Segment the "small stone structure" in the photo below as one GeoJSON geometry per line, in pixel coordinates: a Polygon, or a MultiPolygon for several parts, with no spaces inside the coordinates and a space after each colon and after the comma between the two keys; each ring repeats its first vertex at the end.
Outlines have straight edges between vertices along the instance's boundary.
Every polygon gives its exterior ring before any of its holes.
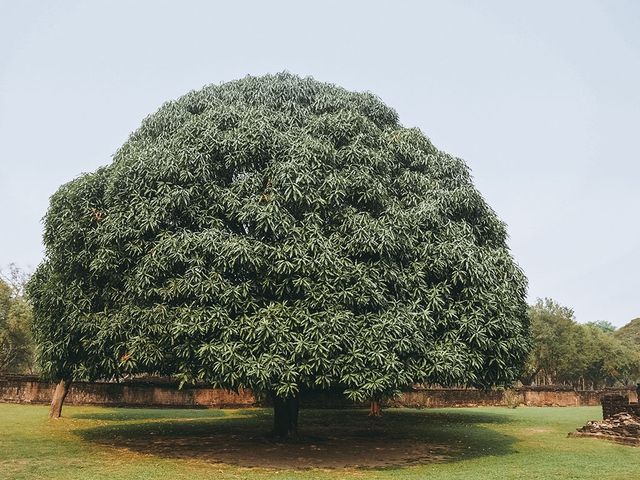
{"type": "Polygon", "coordinates": [[[616,413],[609,417],[601,421],[591,421],[576,431],[570,434],[570,436],[577,437],[590,437],[603,439],[629,445],[640,446],[640,417],[630,413],[616,413]]]}
{"type": "Polygon", "coordinates": [[[615,394],[606,394],[602,396],[601,401],[603,416],[603,421],[590,421],[584,426],[571,433],[570,436],[579,437],[591,437],[609,440],[624,444],[640,446],[640,404],[637,402],[630,402],[628,395],[617,393],[615,394]]]}
{"type": "Polygon", "coordinates": [[[640,404],[637,402],[630,402],[628,396],[623,394],[606,394],[602,396],[601,401],[603,415],[603,419],[606,420],[612,418],[615,414],[626,413],[640,417],[640,404]]]}

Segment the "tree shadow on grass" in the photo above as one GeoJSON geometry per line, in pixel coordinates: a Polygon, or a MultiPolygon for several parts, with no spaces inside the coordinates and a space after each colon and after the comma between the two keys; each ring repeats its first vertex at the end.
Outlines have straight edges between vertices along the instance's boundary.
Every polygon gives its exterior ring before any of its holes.
{"type": "Polygon", "coordinates": [[[121,421],[160,420],[197,419],[201,418],[210,419],[217,417],[222,417],[226,415],[222,410],[218,410],[202,408],[184,409],[130,408],[132,407],[122,408],[116,407],[101,411],[95,411],[83,413],[73,413],[67,416],[71,418],[90,420],[111,421],[121,421]]]}
{"type": "MultiPolygon", "coordinates": [[[[302,469],[315,468],[355,468],[380,469],[417,464],[451,462],[486,455],[504,455],[512,452],[513,438],[488,428],[485,424],[509,422],[508,417],[498,414],[466,412],[444,412],[401,410],[387,410],[381,419],[370,419],[365,410],[302,410],[300,417],[301,440],[294,443],[276,442],[264,434],[270,430],[272,420],[270,410],[253,409],[229,412],[208,409],[209,416],[183,417],[185,411],[175,412],[176,416],[161,416],[154,421],[131,422],[133,415],[126,417],[129,422],[113,423],[75,431],[82,439],[102,445],[170,458],[179,458],[252,467],[302,469]]],[[[145,410],[142,421],[150,418],[145,410]]]]}

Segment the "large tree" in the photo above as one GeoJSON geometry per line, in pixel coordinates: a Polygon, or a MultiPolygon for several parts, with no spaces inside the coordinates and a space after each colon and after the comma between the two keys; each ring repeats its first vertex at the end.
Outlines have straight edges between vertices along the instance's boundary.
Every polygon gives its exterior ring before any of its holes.
{"type": "Polygon", "coordinates": [[[43,369],[59,381],[113,377],[126,373],[157,373],[174,375],[186,382],[198,381],[229,389],[248,388],[271,397],[275,408],[274,432],[280,436],[295,434],[300,390],[338,388],[353,400],[381,399],[415,383],[462,384],[484,387],[516,380],[527,351],[526,280],[506,246],[506,228],[474,187],[465,162],[437,149],[421,131],[399,125],[397,114],[372,94],[350,92],[336,86],[284,73],[209,86],[162,105],[119,149],[110,165],[71,181],[53,194],[45,222],[46,259],[36,272],[30,287],[43,369]]]}

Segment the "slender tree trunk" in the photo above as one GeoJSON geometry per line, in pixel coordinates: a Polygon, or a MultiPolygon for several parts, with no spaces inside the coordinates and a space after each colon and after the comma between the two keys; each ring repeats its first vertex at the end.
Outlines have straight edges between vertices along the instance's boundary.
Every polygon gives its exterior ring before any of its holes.
{"type": "Polygon", "coordinates": [[[274,418],[273,435],[279,439],[288,440],[295,440],[298,436],[298,426],[299,398],[296,396],[283,399],[275,395],[273,396],[274,418]]]}
{"type": "Polygon", "coordinates": [[[382,416],[382,412],[379,400],[373,400],[371,402],[369,416],[378,418],[382,416]]]}
{"type": "Polygon", "coordinates": [[[533,372],[528,375],[524,375],[521,379],[522,384],[525,386],[531,386],[536,380],[541,369],[540,367],[533,372]]]}
{"type": "Polygon", "coordinates": [[[54,392],[49,413],[49,418],[60,418],[64,401],[70,388],[71,382],[70,380],[62,379],[57,385],[54,392]]]}

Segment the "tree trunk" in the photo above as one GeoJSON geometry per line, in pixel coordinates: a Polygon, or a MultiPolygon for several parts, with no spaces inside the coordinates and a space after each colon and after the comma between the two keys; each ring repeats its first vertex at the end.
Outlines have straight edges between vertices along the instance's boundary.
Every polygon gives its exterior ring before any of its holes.
{"type": "Polygon", "coordinates": [[[57,385],[54,392],[49,413],[49,418],[60,418],[64,401],[70,388],[71,382],[70,380],[62,379],[57,385]]]}
{"type": "Polygon", "coordinates": [[[298,436],[298,425],[299,399],[297,396],[284,399],[274,395],[273,397],[274,417],[273,436],[280,439],[287,440],[295,440],[298,436]]]}
{"type": "Polygon", "coordinates": [[[380,404],[381,403],[377,400],[372,400],[371,402],[369,416],[378,418],[382,416],[382,412],[380,404]]]}
{"type": "Polygon", "coordinates": [[[541,369],[540,367],[533,372],[527,375],[526,374],[521,377],[521,381],[524,386],[531,386],[536,380],[541,369]]]}

